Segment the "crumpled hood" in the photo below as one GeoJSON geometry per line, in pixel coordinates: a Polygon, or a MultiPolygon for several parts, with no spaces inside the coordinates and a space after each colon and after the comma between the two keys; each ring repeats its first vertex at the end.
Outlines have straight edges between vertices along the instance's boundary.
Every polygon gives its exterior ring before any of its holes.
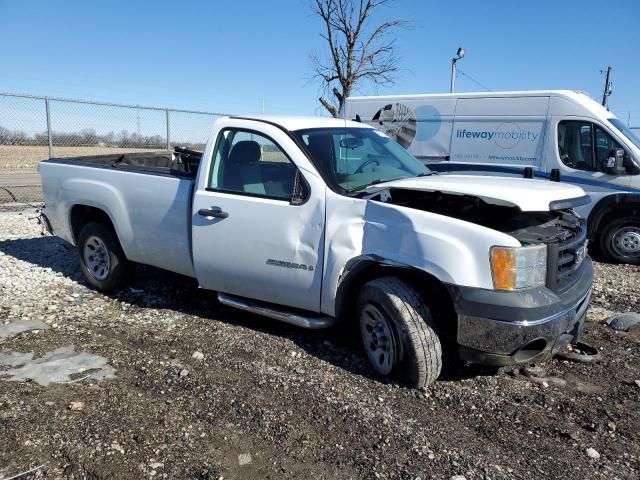
{"type": "Polygon", "coordinates": [[[565,183],[512,177],[479,176],[465,175],[432,175],[423,177],[408,178],[375,184],[365,190],[371,193],[385,189],[401,189],[433,192],[438,191],[444,193],[476,196],[488,203],[498,205],[519,207],[521,211],[545,211],[572,206],[582,205],[588,202],[588,198],[583,190],[579,187],[565,183]],[[566,200],[577,200],[567,204],[566,200]]]}

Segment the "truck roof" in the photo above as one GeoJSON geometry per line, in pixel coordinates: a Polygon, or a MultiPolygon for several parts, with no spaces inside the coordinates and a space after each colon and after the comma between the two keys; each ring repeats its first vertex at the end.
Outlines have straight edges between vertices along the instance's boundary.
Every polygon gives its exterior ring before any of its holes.
{"type": "Polygon", "coordinates": [[[234,118],[240,118],[265,122],[272,123],[291,131],[315,128],[373,128],[365,124],[353,121],[328,117],[300,116],[261,116],[253,116],[231,117],[234,118]]]}

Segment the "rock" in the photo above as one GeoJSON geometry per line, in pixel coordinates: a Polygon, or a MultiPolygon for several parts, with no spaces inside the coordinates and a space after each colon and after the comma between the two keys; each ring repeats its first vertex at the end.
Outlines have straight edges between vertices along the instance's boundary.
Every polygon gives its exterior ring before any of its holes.
{"type": "Polygon", "coordinates": [[[466,480],[466,477],[463,475],[454,475],[450,477],[450,480],[466,480]]]}
{"type": "Polygon", "coordinates": [[[155,470],[159,469],[160,468],[164,467],[164,464],[159,462],[149,463],[149,467],[155,470]]]}
{"type": "Polygon", "coordinates": [[[640,314],[634,313],[619,313],[611,316],[605,320],[605,323],[614,330],[627,332],[633,327],[640,324],[640,314]]]}
{"type": "Polygon", "coordinates": [[[73,401],[69,404],[68,408],[73,411],[81,411],[84,409],[85,405],[86,404],[82,401],[73,401]]]}
{"type": "Polygon", "coordinates": [[[547,372],[544,368],[537,366],[529,366],[521,369],[522,374],[529,377],[543,377],[545,376],[547,372]]]}
{"type": "Polygon", "coordinates": [[[595,449],[590,447],[586,449],[586,453],[589,458],[596,460],[600,459],[600,453],[596,450],[595,449]]]}
{"type": "Polygon", "coordinates": [[[204,355],[203,353],[198,351],[194,351],[192,355],[192,358],[198,361],[203,361],[204,359],[204,355]]]}
{"type": "Polygon", "coordinates": [[[111,448],[123,454],[125,453],[124,449],[121,445],[116,442],[114,442],[111,444],[111,448]]]}
{"type": "Polygon", "coordinates": [[[637,385],[636,386],[640,387],[640,380],[636,380],[633,382],[637,385]]]}
{"type": "Polygon", "coordinates": [[[184,377],[188,376],[190,372],[186,369],[182,369],[180,372],[180,377],[184,377]]]}
{"type": "Polygon", "coordinates": [[[252,463],[252,458],[250,453],[243,453],[238,456],[238,462],[240,466],[246,465],[252,463]]]}

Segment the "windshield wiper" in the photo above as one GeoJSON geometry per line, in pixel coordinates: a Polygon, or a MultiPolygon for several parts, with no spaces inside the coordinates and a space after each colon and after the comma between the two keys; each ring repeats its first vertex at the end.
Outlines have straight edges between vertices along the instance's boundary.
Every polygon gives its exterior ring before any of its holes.
{"type": "Polygon", "coordinates": [[[433,175],[437,175],[439,172],[434,171],[430,171],[428,172],[424,172],[417,175],[415,176],[418,177],[424,177],[433,175]]]}
{"type": "Polygon", "coordinates": [[[395,180],[396,179],[378,179],[364,185],[359,186],[352,189],[347,190],[348,193],[353,193],[361,191],[380,183],[383,183],[395,180]]]}

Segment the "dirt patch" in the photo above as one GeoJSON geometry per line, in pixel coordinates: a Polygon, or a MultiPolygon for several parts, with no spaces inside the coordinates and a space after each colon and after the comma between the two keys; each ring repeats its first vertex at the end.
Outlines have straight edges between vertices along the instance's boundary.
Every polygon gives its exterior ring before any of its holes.
{"type": "Polygon", "coordinates": [[[106,359],[117,372],[117,378],[101,380],[87,378],[76,382],[43,386],[30,382],[0,382],[0,478],[43,465],[31,478],[134,478],[227,479],[370,478],[427,479],[464,475],[466,479],[559,478],[567,479],[606,478],[634,479],[640,477],[640,358],[638,333],[618,333],[596,321],[608,310],[638,310],[640,268],[599,264],[594,308],[583,339],[598,348],[604,358],[600,364],[586,365],[555,360],[544,364],[542,372],[526,373],[515,367],[491,371],[468,365],[424,391],[412,390],[371,375],[364,355],[345,330],[310,332],[223,307],[189,279],[150,268],[139,268],[131,288],[109,297],[91,291],[82,283],[76,255],[54,237],[38,237],[38,227],[15,213],[0,215],[0,320],[15,323],[36,319],[51,327],[44,332],[25,331],[1,342],[0,349],[33,353],[36,359],[67,345],[106,359]]]}

